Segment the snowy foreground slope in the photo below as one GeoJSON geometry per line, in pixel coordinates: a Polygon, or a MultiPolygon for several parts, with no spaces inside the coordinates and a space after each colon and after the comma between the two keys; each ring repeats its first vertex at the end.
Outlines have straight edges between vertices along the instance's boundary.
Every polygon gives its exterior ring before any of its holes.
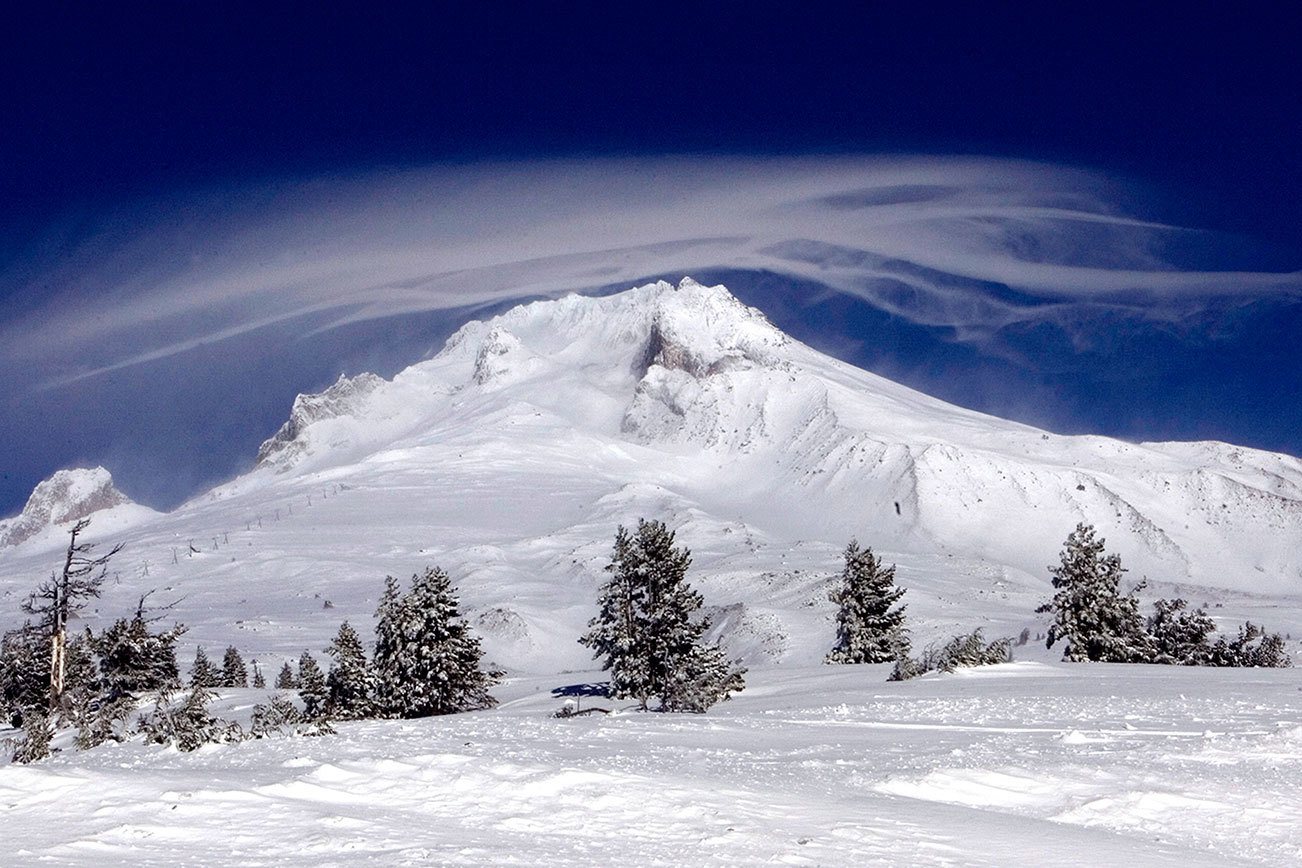
{"type": "MultiPolygon", "coordinates": [[[[124,528],[96,518],[88,538],[127,542],[95,620],[125,612],[150,588],[191,628],[186,641],[219,648],[233,642],[273,672],[283,658],[322,648],[344,617],[366,630],[385,574],[405,577],[434,562],[452,574],[493,661],[513,672],[548,673],[591,665],[576,639],[589,617],[616,526],[644,516],[665,519],[695,555],[692,580],[704,593],[733,652],[752,664],[819,661],[833,637],[826,587],[851,536],[899,564],[918,643],[981,625],[993,636],[1044,627],[1033,608],[1049,596],[1047,566],[1077,521],[1093,522],[1152,594],[1189,596],[1231,630],[1246,617],[1302,636],[1302,464],[1295,458],[1216,443],[1130,444],[1099,437],[1063,437],[954,407],[822,355],[792,340],[726,291],[685,280],[677,287],[662,282],[602,298],[571,297],[526,305],[462,328],[439,355],[386,380],[366,373],[297,401],[287,424],[263,445],[256,470],[169,513],[124,528]]],[[[56,566],[62,531],[54,529],[0,553],[0,606],[12,613],[34,582],[56,566]]]]}
{"type": "MultiPolygon", "coordinates": [[[[885,666],[771,667],[752,673],[749,689],[704,715],[621,714],[552,719],[565,678],[519,678],[498,690],[504,706],[494,711],[420,720],[341,724],[336,737],[279,739],[205,748],[190,755],[131,743],[60,756],[36,765],[0,767],[5,864],[177,865],[479,864],[1090,865],[1287,865],[1302,862],[1302,699],[1296,670],[1229,670],[1024,662],[887,685],[885,666]]],[[[235,709],[252,701],[253,691],[229,691],[222,704],[235,709]]]]}

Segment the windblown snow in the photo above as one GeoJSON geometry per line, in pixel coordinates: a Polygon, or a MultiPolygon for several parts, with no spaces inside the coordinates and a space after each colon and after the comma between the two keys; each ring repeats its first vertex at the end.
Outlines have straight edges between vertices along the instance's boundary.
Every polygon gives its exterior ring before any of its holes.
{"type": "MultiPolygon", "coordinates": [[[[727,291],[685,279],[677,286],[662,282],[603,297],[572,296],[525,305],[458,330],[439,354],[387,380],[363,373],[296,400],[287,423],[261,447],[255,470],[175,510],[131,526],[103,611],[123,611],[143,589],[181,600],[176,615],[190,625],[194,642],[228,642],[233,622],[242,647],[259,654],[295,655],[304,647],[322,647],[341,617],[366,624],[385,574],[407,576],[432,562],[452,573],[496,663],[512,669],[544,673],[587,666],[587,652],[573,641],[588,620],[615,528],[641,517],[665,519],[695,555],[693,576],[709,603],[726,611],[727,641],[750,662],[817,662],[826,649],[830,610],[822,598],[843,546],[852,536],[898,563],[916,630],[946,635],[961,624],[1012,634],[1037,622],[1030,612],[1048,594],[1047,566],[1076,522],[1091,522],[1153,593],[1181,591],[1195,603],[1222,602],[1226,626],[1302,591],[1302,461],[1221,443],[1132,444],[1094,436],[1060,436],[950,405],[826,356],[790,338],[727,291]]],[[[0,556],[0,594],[21,595],[49,567],[62,533],[48,533],[0,556]]],[[[114,492],[104,471],[76,471],[79,489],[114,492]]],[[[1264,618],[1274,630],[1302,630],[1289,616],[1264,618]]],[[[107,523],[93,523],[90,537],[119,537],[107,523]]],[[[46,525],[72,519],[58,509],[42,513],[46,525]]]]}
{"type": "MultiPolygon", "coordinates": [[[[349,726],[338,742],[244,745],[155,760],[140,745],[106,748],[95,779],[111,788],[147,765],[153,775],[134,798],[177,808],[168,820],[142,807],[113,827],[88,821],[78,844],[34,834],[29,852],[72,861],[103,854],[171,853],[170,821],[203,837],[226,809],[265,823],[323,822],[372,842],[370,851],[418,861],[494,861],[493,840],[516,841],[529,864],[558,855],[608,862],[596,838],[604,823],[695,835],[704,862],[845,862],[844,854],[919,864],[1050,864],[1028,845],[1016,859],[997,842],[1051,828],[1066,852],[1141,853],[1145,862],[1302,857],[1296,824],[1198,782],[1239,778],[1222,760],[1299,770],[1297,675],[1269,674],[1233,708],[1181,710],[1175,697],[1236,676],[1129,666],[1113,703],[1104,702],[1115,667],[1060,667],[1021,662],[1005,673],[882,685],[885,672],[816,668],[835,631],[826,591],[851,536],[898,565],[916,645],[981,626],[990,637],[1045,629],[1035,607],[1050,596],[1047,568],[1078,521],[1094,524],[1148,595],[1189,597],[1231,632],[1247,617],[1283,634],[1302,631],[1302,461],[1223,443],[1128,443],[1097,436],[1062,436],[953,406],[828,357],[788,337],[726,290],[685,279],[610,295],[537,302],[461,328],[439,354],[387,380],[365,372],[295,401],[288,422],[262,445],[252,471],[170,512],[114,523],[112,496],[33,495],[33,502],[91,503],[88,539],[126,542],[112,582],[87,618],[100,627],[152,588],[191,629],[182,650],[236,644],[270,673],[305,649],[322,650],[343,618],[365,630],[387,573],[404,578],[431,563],[449,570],[492,661],[512,674],[509,709],[445,721],[349,726]],[[549,687],[598,676],[577,638],[590,618],[617,525],[663,518],[693,552],[692,583],[704,594],[726,646],[753,667],[750,689],[718,711],[685,721],[628,719],[563,731],[539,718],[549,687]],[[441,824],[481,790],[493,816],[463,822],[464,850],[433,838],[408,852],[388,838],[401,816],[441,824]],[[403,786],[426,795],[379,818],[354,805],[361,792],[383,802],[403,786]],[[975,812],[1004,817],[995,831],[962,819],[954,836],[931,827],[975,812]],[[1245,823],[1269,830],[1259,853],[1238,843],[1245,823]],[[860,762],[864,752],[902,750],[906,742],[926,755],[860,762]],[[622,740],[645,737],[668,753],[625,752],[622,740]],[[1091,678],[1082,697],[1063,680],[1077,671],[1091,678]],[[571,837],[548,845],[535,837],[563,827],[571,837]],[[1109,752],[1137,765],[1103,772],[1109,752]],[[897,743],[897,725],[932,734],[897,743]],[[647,783],[666,768],[678,771],[667,787],[647,783]]],[[[0,605],[11,610],[55,564],[75,510],[29,508],[1,526],[0,605]]],[[[0,803],[33,811],[29,788],[44,770],[9,768],[0,773],[0,803]]],[[[638,862],[681,862],[684,853],[647,833],[626,851],[638,862]]],[[[60,758],[48,786],[73,794],[80,773],[76,756],[60,758]]],[[[324,826],[300,860],[347,860],[324,826]]],[[[233,842],[228,850],[195,852],[199,861],[253,858],[233,842]]],[[[66,490],[103,489],[95,470],[66,490]]],[[[1294,806],[1302,792],[1266,775],[1294,806]]],[[[1018,656],[1046,662],[1057,654],[1027,647],[1018,656]]],[[[78,794],[77,812],[107,809],[78,794]]]]}
{"type": "Polygon", "coordinates": [[[103,466],[89,469],[60,470],[36,486],[19,516],[0,522],[0,549],[18,545],[39,536],[46,539],[62,539],[62,526],[98,513],[101,526],[122,529],[150,517],[156,517],[157,513],[132,502],[114,486],[110,473],[103,466]]]}

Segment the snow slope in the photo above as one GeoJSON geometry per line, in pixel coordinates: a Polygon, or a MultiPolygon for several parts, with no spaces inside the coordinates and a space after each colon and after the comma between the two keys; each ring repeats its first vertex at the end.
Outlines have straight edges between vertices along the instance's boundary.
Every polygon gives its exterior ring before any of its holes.
{"type": "MultiPolygon", "coordinates": [[[[262,446],[255,470],[171,512],[122,531],[96,522],[90,533],[129,544],[115,563],[120,574],[91,618],[127,611],[141,592],[155,587],[192,629],[187,640],[217,647],[232,641],[274,667],[305,648],[320,649],[345,616],[366,629],[385,573],[406,577],[431,562],[449,569],[494,661],[512,671],[547,673],[590,665],[576,639],[590,615],[615,528],[643,516],[666,519],[695,554],[694,575],[732,649],[753,664],[817,662],[831,640],[831,607],[824,597],[844,545],[853,535],[899,564],[919,641],[977,626],[1001,635],[1044,626],[1033,610],[1049,593],[1046,568],[1077,521],[1093,522],[1153,594],[1178,592],[1210,604],[1226,630],[1250,616],[1280,631],[1302,631],[1302,463],[1294,458],[1215,443],[1131,444],[1099,437],[1065,437],[958,408],[822,355],[786,336],[727,292],[686,279],[676,286],[660,282],[602,298],[574,297],[523,305],[491,320],[464,325],[438,355],[387,380],[368,374],[342,379],[323,394],[298,398],[285,425],[262,446]]],[[[58,536],[0,552],[0,603],[19,599],[52,564],[58,536]]]]}
{"type": "MultiPolygon", "coordinates": [[[[259,865],[412,864],[1073,866],[1077,865],[1210,866],[1298,864],[1302,859],[1302,702],[1297,670],[1217,670],[1168,667],[1017,663],[888,685],[885,666],[773,667],[752,674],[749,689],[704,715],[613,714],[554,719],[561,700],[551,691],[598,675],[523,678],[501,688],[502,709],[442,718],[339,724],[339,735],[316,739],[290,738],[208,747],[189,755],[133,743],[58,756],[37,765],[0,767],[5,864],[259,865]]],[[[237,710],[253,701],[253,691],[229,691],[219,704],[237,710]]]]}

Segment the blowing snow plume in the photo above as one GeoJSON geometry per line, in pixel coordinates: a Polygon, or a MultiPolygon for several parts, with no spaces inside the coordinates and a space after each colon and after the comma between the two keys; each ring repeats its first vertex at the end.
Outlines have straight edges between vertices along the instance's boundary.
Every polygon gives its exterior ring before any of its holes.
{"type": "Polygon", "coordinates": [[[1081,318],[1080,307],[1132,309],[1149,318],[1185,318],[1215,297],[1299,293],[1299,274],[1188,271],[1163,256],[1164,243],[1185,230],[1118,214],[1112,205],[1123,191],[1096,175],[1035,164],[971,159],[656,160],[489,165],[293,184],[271,191],[224,191],[150,212],[137,235],[106,229],[52,263],[10,269],[7,283],[21,284],[24,271],[55,290],[33,311],[4,325],[4,357],[9,364],[38,364],[49,388],[287,323],[308,323],[313,335],[362,321],[630,284],[645,277],[729,269],[762,270],[812,280],[919,324],[951,327],[962,340],[984,340],[1011,323],[1050,320],[1068,324],[1081,318]]]}
{"type": "Polygon", "coordinates": [[[29,460],[44,465],[15,484],[12,500],[52,469],[76,459],[110,463],[125,482],[168,478],[167,486],[135,495],[161,504],[243,466],[298,392],[322,386],[346,368],[391,373],[438,348],[440,338],[472,314],[523,299],[624,288],[651,278],[730,271],[769,275],[817,293],[849,296],[903,322],[941,330],[945,338],[998,357],[1010,331],[1049,325],[1072,337],[1101,322],[1188,323],[1221,306],[1300,296],[1298,273],[1192,270],[1176,255],[1201,235],[1119,212],[1128,190],[1095,174],[1032,163],[977,159],[845,158],[596,160],[464,166],[217,190],[85,220],[11,260],[0,281],[26,304],[0,324],[0,396],[11,411],[6,434],[20,468],[29,460]],[[79,416],[80,432],[57,459],[48,455],[52,421],[79,416]],[[141,454],[164,455],[184,439],[188,461],[151,465],[141,454]]]}

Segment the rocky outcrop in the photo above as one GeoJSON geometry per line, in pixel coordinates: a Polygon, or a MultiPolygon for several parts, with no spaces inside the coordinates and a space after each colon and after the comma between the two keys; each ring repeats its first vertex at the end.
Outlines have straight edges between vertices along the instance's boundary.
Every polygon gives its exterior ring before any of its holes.
{"type": "Polygon", "coordinates": [[[307,427],[318,421],[354,414],[361,408],[367,398],[387,381],[374,373],[361,373],[351,379],[342,375],[332,386],[320,393],[298,395],[295,400],[289,418],[273,436],[262,443],[258,451],[257,462],[259,466],[291,459],[301,450],[300,437],[307,427]]]}
{"type": "Polygon", "coordinates": [[[81,519],[98,512],[132,502],[114,486],[110,473],[103,466],[87,469],[75,469],[61,470],[35,487],[20,515],[0,523],[0,548],[17,545],[31,538],[49,527],[81,519]]]}

